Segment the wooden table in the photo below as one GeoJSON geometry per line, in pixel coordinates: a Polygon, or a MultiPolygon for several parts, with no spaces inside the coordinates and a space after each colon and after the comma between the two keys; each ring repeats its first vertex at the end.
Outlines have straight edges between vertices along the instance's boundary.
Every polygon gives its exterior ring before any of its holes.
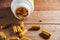
{"type": "MultiPolygon", "coordinates": [[[[60,10],[60,0],[34,0],[35,7],[34,5],[35,9],[36,10],[40,10],[38,11],[43,10],[60,10]]],[[[0,8],[9,7],[10,7],[12,0],[1,0],[0,3],[0,8]]]]}
{"type": "MultiPolygon", "coordinates": [[[[39,22],[41,20],[43,21],[39,23],[53,23],[53,24],[38,24],[42,26],[41,29],[39,31],[28,31],[28,33],[26,34],[27,37],[31,38],[31,40],[45,40],[41,37],[39,35],[43,29],[45,29],[49,31],[52,33],[52,36],[50,37],[50,39],[47,40],[60,40],[60,11],[56,10],[55,11],[34,11],[34,13],[31,14],[29,17],[29,18],[27,18],[26,20],[24,20],[24,22],[30,22],[30,23],[39,22]],[[54,24],[54,23],[56,23],[54,24]]],[[[0,9],[0,25],[5,23],[13,23],[14,24],[19,22],[19,20],[15,18],[15,17],[8,6],[8,8],[2,8],[2,9],[0,9]]],[[[13,34],[13,31],[12,31],[12,26],[8,27],[8,28],[1,31],[4,31],[6,34],[7,35],[7,39],[9,36],[16,36],[13,34]]],[[[27,25],[27,24],[25,25],[28,30],[31,27],[32,24],[27,25]]]]}

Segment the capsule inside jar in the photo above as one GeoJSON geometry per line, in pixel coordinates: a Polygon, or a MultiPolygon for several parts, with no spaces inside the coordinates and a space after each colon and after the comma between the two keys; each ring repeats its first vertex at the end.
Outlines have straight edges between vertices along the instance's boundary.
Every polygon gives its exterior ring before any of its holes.
{"type": "Polygon", "coordinates": [[[23,20],[27,17],[28,13],[28,10],[27,9],[23,7],[19,7],[18,9],[17,7],[16,13],[17,17],[21,20],[23,20]]]}

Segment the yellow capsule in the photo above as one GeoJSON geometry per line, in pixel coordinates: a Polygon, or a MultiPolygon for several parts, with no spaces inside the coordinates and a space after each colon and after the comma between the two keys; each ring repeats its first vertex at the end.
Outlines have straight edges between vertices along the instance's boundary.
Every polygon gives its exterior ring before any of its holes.
{"type": "Polygon", "coordinates": [[[1,38],[5,40],[6,38],[6,34],[4,32],[0,32],[0,34],[1,38]]]}
{"type": "Polygon", "coordinates": [[[15,26],[13,26],[13,30],[15,34],[16,33],[19,31],[17,31],[17,27],[15,26]]]}
{"type": "Polygon", "coordinates": [[[19,40],[19,37],[10,37],[6,40],[19,40]]]}
{"type": "Polygon", "coordinates": [[[23,40],[31,40],[31,39],[27,37],[23,37],[23,40]]]}
{"type": "Polygon", "coordinates": [[[24,22],[22,21],[21,20],[20,25],[21,29],[24,29],[24,22]]]}
{"type": "Polygon", "coordinates": [[[32,28],[30,29],[34,30],[38,30],[42,27],[39,25],[32,25],[32,28]]]}
{"type": "Polygon", "coordinates": [[[19,27],[21,26],[17,26],[18,33],[21,33],[22,31],[23,30],[19,27]]]}
{"type": "Polygon", "coordinates": [[[27,29],[26,29],[22,31],[23,32],[19,34],[20,37],[24,36],[27,32],[27,29]]]}
{"type": "Polygon", "coordinates": [[[27,8],[21,7],[17,9],[16,12],[17,16],[19,17],[21,14],[24,18],[25,17],[28,15],[28,10],[25,9],[27,8]]]}
{"type": "Polygon", "coordinates": [[[46,30],[42,30],[42,33],[46,34],[47,36],[51,36],[51,33],[46,30]]]}
{"type": "Polygon", "coordinates": [[[45,39],[46,39],[50,38],[51,34],[51,33],[46,30],[42,30],[42,33],[41,31],[40,36],[44,38],[45,39]]]}

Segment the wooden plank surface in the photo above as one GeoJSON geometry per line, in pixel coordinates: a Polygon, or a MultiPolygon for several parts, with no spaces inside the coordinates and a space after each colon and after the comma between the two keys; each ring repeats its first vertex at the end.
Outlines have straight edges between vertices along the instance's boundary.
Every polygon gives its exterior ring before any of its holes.
{"type": "MultiPolygon", "coordinates": [[[[60,10],[60,0],[34,0],[35,8],[35,10],[60,10]]],[[[0,0],[0,8],[9,7],[10,7],[12,0],[0,0]]]]}
{"type": "MultiPolygon", "coordinates": [[[[29,16],[30,17],[23,21],[26,22],[32,22],[30,23],[36,22],[40,22],[38,21],[42,20],[42,22],[51,22],[56,23],[54,22],[58,23],[59,22],[60,24],[60,11],[54,10],[56,11],[34,11],[34,13],[33,13],[29,16]]],[[[51,32],[52,33],[52,37],[51,35],[50,39],[47,40],[60,40],[60,25],[51,25],[45,24],[47,25],[40,25],[42,26],[40,30],[38,31],[27,31],[29,32],[25,35],[30,38],[32,39],[30,40],[45,40],[39,36],[39,35],[43,29],[45,29],[51,32]]],[[[7,8],[0,9],[0,25],[6,23],[13,23],[14,24],[19,22],[19,20],[15,18],[11,11],[9,7],[7,8]]],[[[7,37],[12,36],[14,36],[12,29],[12,26],[8,27],[7,29],[1,30],[4,31],[7,35],[7,37]]],[[[32,25],[25,25],[28,30],[31,26],[32,25]]]]}

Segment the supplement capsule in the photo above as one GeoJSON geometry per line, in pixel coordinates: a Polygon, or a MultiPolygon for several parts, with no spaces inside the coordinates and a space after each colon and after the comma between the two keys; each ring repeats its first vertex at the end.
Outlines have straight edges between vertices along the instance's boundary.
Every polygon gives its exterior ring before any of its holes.
{"type": "Polygon", "coordinates": [[[4,29],[8,27],[10,24],[9,23],[5,23],[5,24],[0,25],[0,29],[4,29]]]}
{"type": "Polygon", "coordinates": [[[22,33],[22,28],[21,30],[20,26],[17,26],[18,33],[22,33]]]}
{"type": "Polygon", "coordinates": [[[24,36],[27,32],[27,29],[26,29],[22,31],[23,32],[19,34],[19,38],[20,37],[24,36]]]}
{"type": "Polygon", "coordinates": [[[28,10],[27,9],[23,7],[20,7],[16,9],[16,14],[18,18],[19,16],[20,20],[24,20],[26,17],[27,15],[28,17],[28,10]],[[25,17],[25,18],[24,19],[24,17],[25,17]]]}
{"type": "Polygon", "coordinates": [[[31,39],[27,37],[23,37],[23,40],[31,40],[31,39]]]}
{"type": "Polygon", "coordinates": [[[21,20],[20,25],[21,29],[24,29],[24,22],[22,21],[21,20]]]}
{"type": "Polygon", "coordinates": [[[38,30],[42,27],[39,25],[32,25],[31,29],[34,30],[38,30]]]}
{"type": "Polygon", "coordinates": [[[24,17],[26,17],[28,14],[28,10],[27,9],[23,7],[19,7],[19,9],[18,7],[16,11],[17,17],[19,15],[20,17],[20,15],[24,17]]]}
{"type": "Polygon", "coordinates": [[[13,26],[13,30],[15,34],[16,33],[19,31],[17,31],[17,27],[15,26],[13,26]]]}
{"type": "Polygon", "coordinates": [[[6,40],[19,40],[19,37],[10,37],[6,40]]]}
{"type": "Polygon", "coordinates": [[[0,37],[4,40],[6,39],[6,34],[4,32],[0,32],[0,37]]]}
{"type": "Polygon", "coordinates": [[[49,39],[51,35],[51,33],[46,30],[42,30],[42,32],[40,34],[41,37],[45,39],[49,39]]]}

